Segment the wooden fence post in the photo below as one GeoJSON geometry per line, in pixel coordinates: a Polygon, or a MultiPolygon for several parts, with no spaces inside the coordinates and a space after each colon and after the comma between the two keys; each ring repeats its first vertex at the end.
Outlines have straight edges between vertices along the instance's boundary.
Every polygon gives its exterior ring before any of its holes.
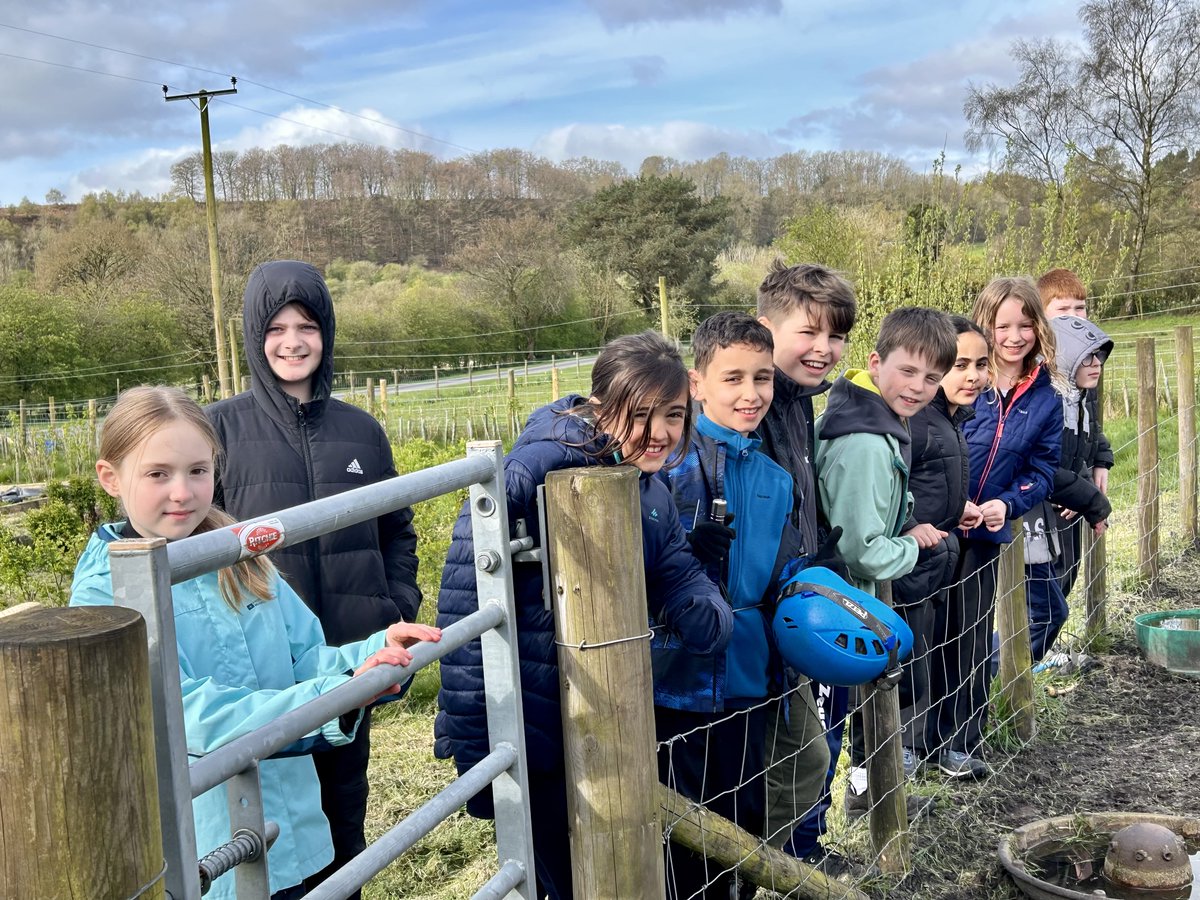
{"type": "Polygon", "coordinates": [[[206,405],[212,403],[212,384],[210,376],[206,373],[204,373],[201,380],[203,401],[206,405]]]}
{"type": "MultiPolygon", "coordinates": [[[[886,874],[903,875],[911,871],[911,854],[904,785],[900,714],[898,692],[895,688],[883,690],[870,685],[859,687],[862,706],[863,735],[867,762],[871,841],[880,870],[886,874]]],[[[878,598],[890,607],[892,603],[892,587],[890,582],[878,582],[878,598]]]]}
{"type": "Polygon", "coordinates": [[[380,411],[386,430],[386,426],[389,420],[389,410],[388,383],[387,379],[379,379],[378,383],[379,389],[379,399],[380,411]]]}
{"type": "Polygon", "coordinates": [[[1178,428],[1179,497],[1183,534],[1186,541],[1194,545],[1197,540],[1197,460],[1195,406],[1195,373],[1193,343],[1193,327],[1177,326],[1175,336],[1177,376],[1178,382],[1177,394],[1178,428]]]}
{"type": "Polygon", "coordinates": [[[440,386],[439,367],[435,362],[433,369],[435,392],[435,398],[440,400],[440,386]]]}
{"type": "Polygon", "coordinates": [[[376,408],[375,381],[368,376],[365,380],[365,389],[366,409],[369,414],[374,416],[376,408]]]}
{"type": "Polygon", "coordinates": [[[88,416],[90,444],[94,451],[98,451],[99,445],[97,414],[97,406],[95,398],[88,400],[88,416]]]}
{"type": "Polygon", "coordinates": [[[164,855],[158,801],[146,626],[136,611],[118,607],[18,609],[0,617],[0,786],[5,801],[0,809],[0,897],[136,897],[159,900],[165,896],[164,855]]]}
{"type": "Polygon", "coordinates": [[[555,401],[561,396],[560,391],[560,380],[558,367],[556,365],[551,368],[551,402],[555,401]]]}
{"type": "Polygon", "coordinates": [[[658,785],[645,578],[643,564],[637,470],[629,466],[564,470],[549,474],[545,484],[554,611],[560,676],[574,894],[588,899],[665,897],[662,834],[658,805],[658,785]]]}
{"type": "Polygon", "coordinates": [[[1139,570],[1143,578],[1152,582],[1158,578],[1158,533],[1159,517],[1158,494],[1159,490],[1157,424],[1158,414],[1156,396],[1155,349],[1154,338],[1137,338],[1136,343],[1138,410],[1138,471],[1137,492],[1138,536],[1137,555],[1139,570]]]}
{"type": "Polygon", "coordinates": [[[51,428],[53,428],[56,424],[56,408],[54,396],[50,396],[48,399],[48,421],[51,428]]]}
{"type": "MultiPolygon", "coordinates": [[[[1024,742],[1031,741],[1037,732],[1033,696],[1032,659],[1025,585],[1024,542],[1024,528],[1021,518],[1010,520],[1014,540],[1002,549],[998,561],[996,595],[996,626],[999,638],[999,668],[1000,690],[1018,738],[1024,742]]],[[[986,659],[982,664],[991,665],[986,659]]]]}
{"type": "Polygon", "coordinates": [[[473,361],[468,361],[467,365],[468,385],[468,394],[473,394],[473,361]]]}
{"type": "MultiPolygon", "coordinates": [[[[1106,538],[1104,534],[1097,535],[1085,524],[1081,524],[1082,532],[1080,564],[1083,568],[1085,608],[1085,641],[1089,649],[1093,647],[1096,641],[1107,630],[1106,601],[1106,538]]],[[[1098,419],[1096,427],[1102,434],[1105,415],[1104,401],[1106,393],[1103,372],[1100,382],[1095,389],[1099,394],[1096,406],[1098,419]]]]}
{"type": "Polygon", "coordinates": [[[240,371],[240,359],[238,339],[239,331],[236,317],[230,317],[228,321],[228,343],[230,358],[231,385],[237,386],[241,385],[242,377],[240,371]]]}
{"type": "Polygon", "coordinates": [[[513,369],[509,369],[507,373],[507,398],[510,408],[515,402],[516,391],[515,386],[515,372],[513,369]]]}

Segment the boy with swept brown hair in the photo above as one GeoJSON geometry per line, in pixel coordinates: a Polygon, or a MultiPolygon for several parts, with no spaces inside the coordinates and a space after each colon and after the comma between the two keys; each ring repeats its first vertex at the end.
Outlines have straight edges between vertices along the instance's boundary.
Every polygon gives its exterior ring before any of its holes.
{"type": "MultiPolygon", "coordinates": [[[[774,344],[774,399],[760,429],[763,440],[761,451],[781,465],[793,479],[792,521],[801,535],[800,554],[809,558],[809,565],[823,565],[845,575],[845,566],[829,548],[820,539],[815,471],[813,465],[813,397],[829,389],[828,377],[840,361],[857,314],[855,288],[839,273],[814,263],[785,266],[777,260],[758,288],[757,319],[771,331],[774,344]]],[[[840,752],[842,729],[848,698],[847,689],[816,685],[797,673],[790,673],[789,689],[779,701],[768,725],[767,809],[764,833],[769,843],[786,850],[834,876],[848,871],[848,860],[821,844],[833,771],[830,762],[840,752]]]]}

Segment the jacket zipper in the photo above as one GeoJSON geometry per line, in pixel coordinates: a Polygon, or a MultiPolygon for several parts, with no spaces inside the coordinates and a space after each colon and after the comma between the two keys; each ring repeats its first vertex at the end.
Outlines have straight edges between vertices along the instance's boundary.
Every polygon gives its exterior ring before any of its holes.
{"type": "Polygon", "coordinates": [[[976,495],[972,502],[978,504],[995,458],[1008,416],[1012,413],[1021,397],[1031,389],[1040,375],[1040,364],[1035,369],[1028,381],[1019,389],[1008,405],[1007,411],[1003,407],[1003,398],[999,398],[1001,408],[996,432],[984,468],[976,495]]]}

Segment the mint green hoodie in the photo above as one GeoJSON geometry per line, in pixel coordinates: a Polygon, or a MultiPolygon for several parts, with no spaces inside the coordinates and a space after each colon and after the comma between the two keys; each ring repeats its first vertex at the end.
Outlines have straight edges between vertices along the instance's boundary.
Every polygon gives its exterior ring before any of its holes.
{"type": "Polygon", "coordinates": [[[849,370],[833,384],[826,409],[816,421],[817,446],[815,455],[820,509],[830,528],[840,525],[844,530],[837,546],[855,585],[875,596],[877,581],[895,579],[909,573],[917,562],[918,548],[915,538],[899,536],[913,505],[908,489],[909,464],[907,460],[910,438],[906,423],[888,408],[866,370],[849,370]]]}

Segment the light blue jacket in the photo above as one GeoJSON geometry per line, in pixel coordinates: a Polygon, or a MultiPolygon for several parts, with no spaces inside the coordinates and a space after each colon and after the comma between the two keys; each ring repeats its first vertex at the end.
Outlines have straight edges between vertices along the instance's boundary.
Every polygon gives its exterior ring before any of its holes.
{"type": "MultiPolygon", "coordinates": [[[[220,596],[216,573],[209,573],[172,587],[188,756],[204,755],[348,681],[352,671],[386,642],[384,631],[340,648],[326,646],[319,621],[286,583],[276,575],[274,600],[264,602],[252,597],[236,614],[220,596]]],[[[321,810],[319,785],[311,756],[301,755],[262,761],[260,771],[265,817],[280,824],[280,835],[268,854],[271,893],[296,885],[333,861],[333,850],[327,821],[321,810]]],[[[120,523],[102,526],[92,537],[75,568],[70,605],[107,605],[113,602],[108,544],[120,538],[120,523]]],[[[225,788],[220,785],[192,801],[200,857],[231,838],[225,788]]],[[[346,734],[335,719],[308,737],[337,746],[351,742],[358,723],[346,734]]],[[[235,900],[235,878],[232,872],[215,880],[206,899],[235,900]]]]}

